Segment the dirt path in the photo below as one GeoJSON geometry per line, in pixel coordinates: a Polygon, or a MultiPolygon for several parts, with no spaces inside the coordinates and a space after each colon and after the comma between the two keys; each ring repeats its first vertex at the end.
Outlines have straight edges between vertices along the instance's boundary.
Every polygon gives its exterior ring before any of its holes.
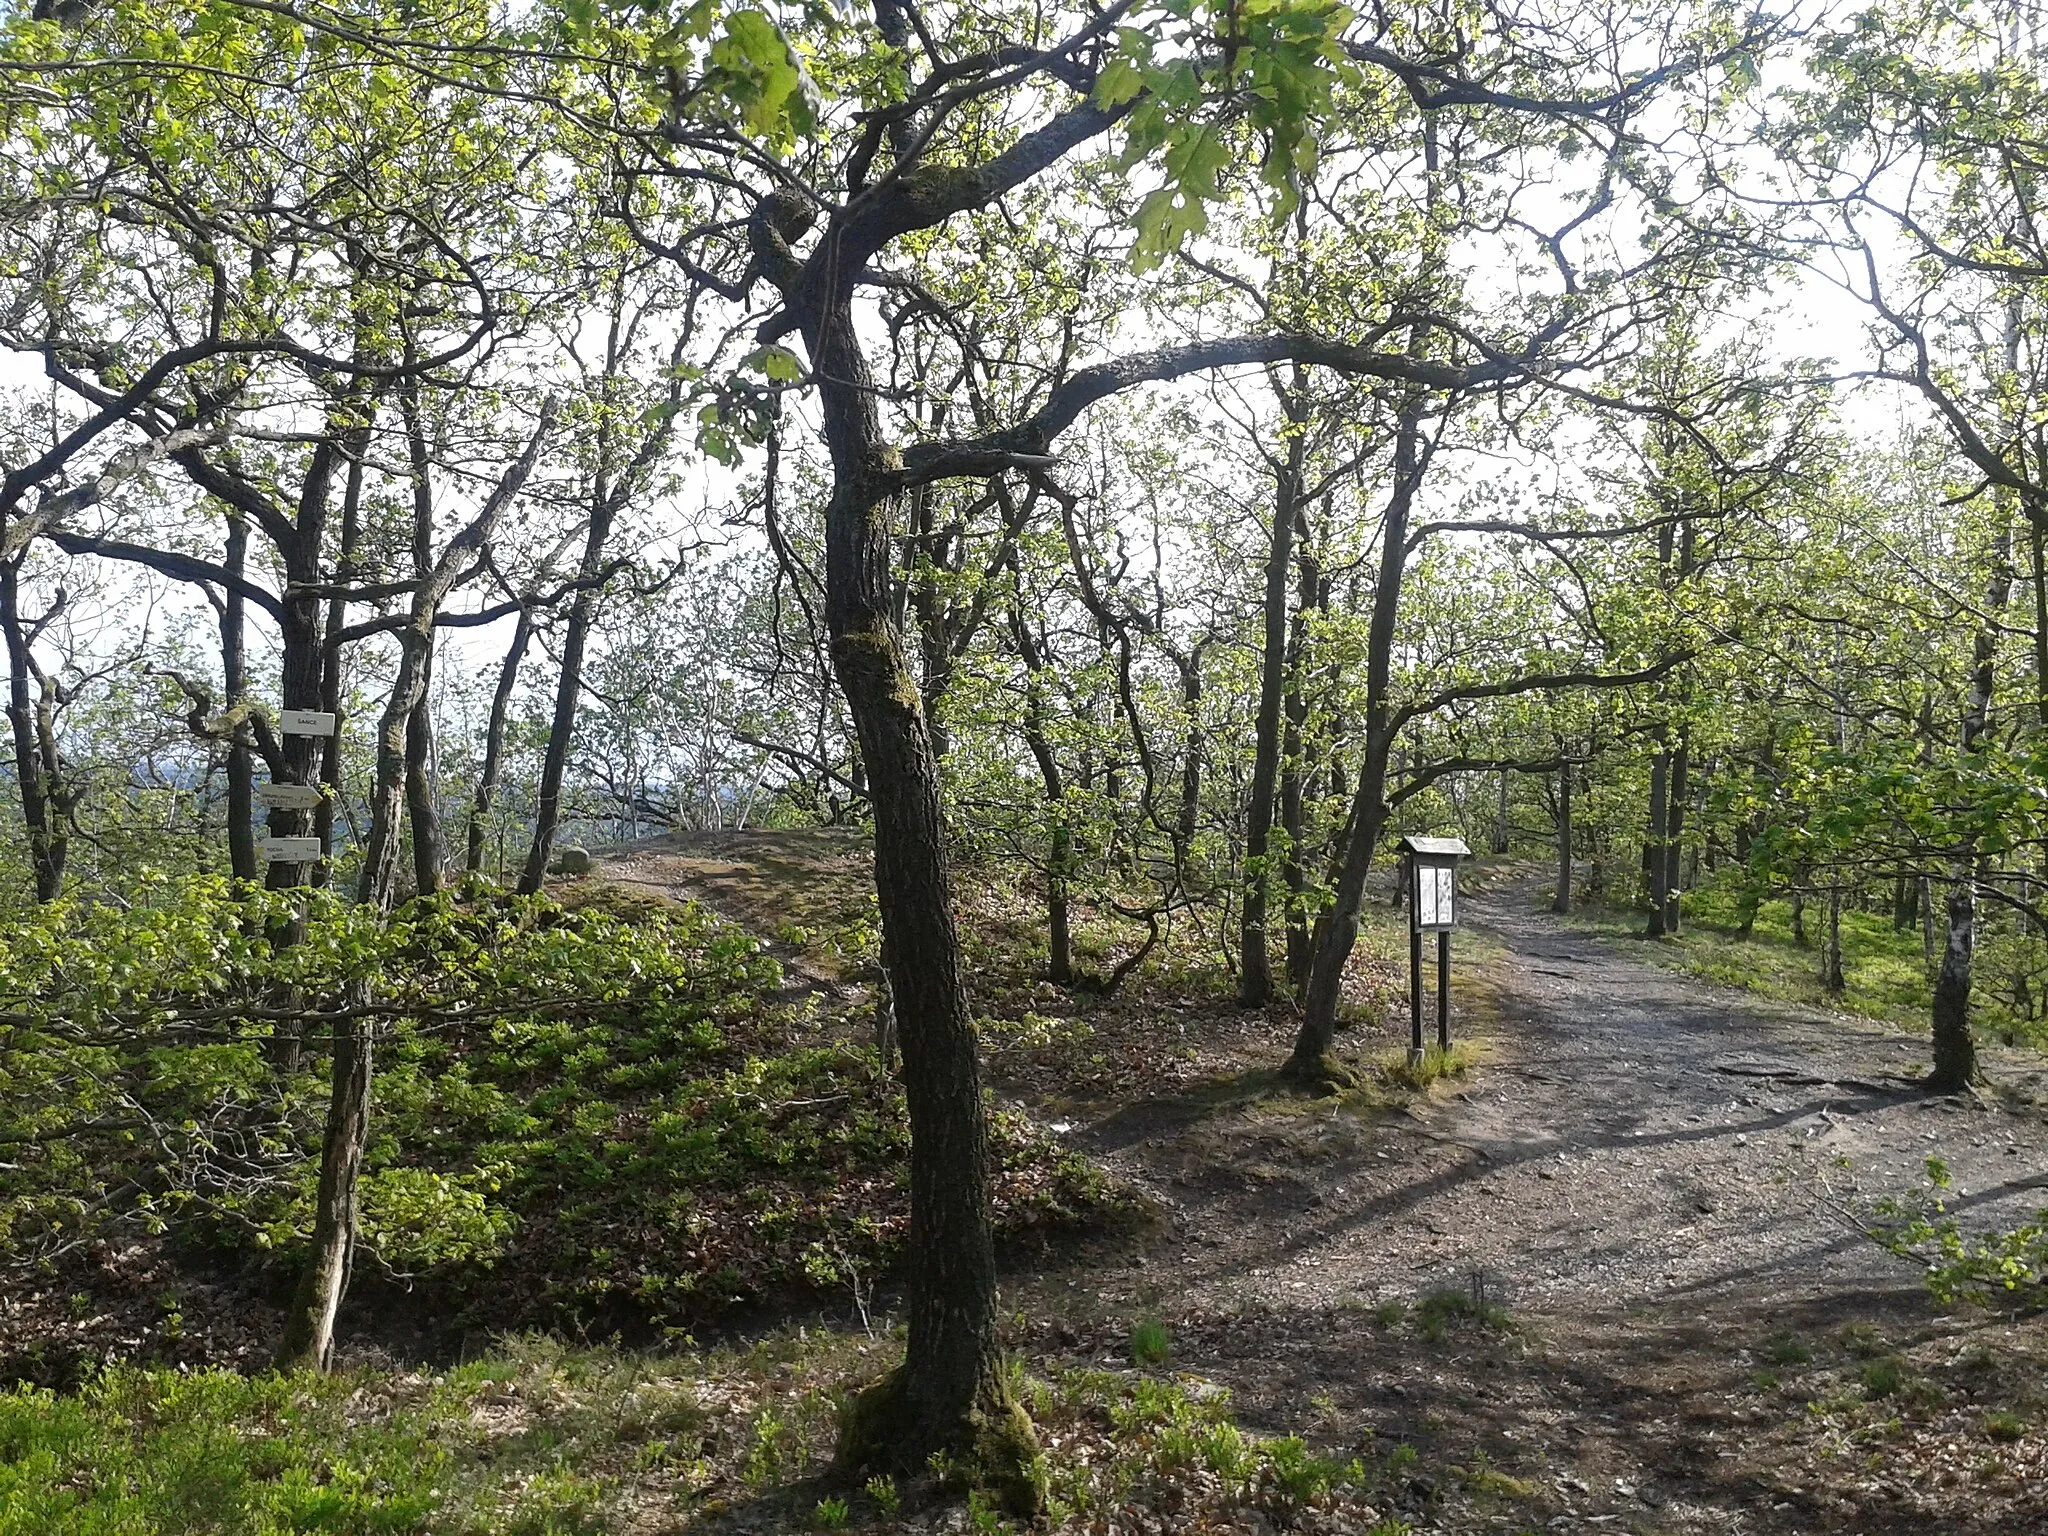
{"type": "MultiPolygon", "coordinates": [[[[1775,1006],[1656,967],[1634,942],[1587,936],[1534,909],[1533,886],[1520,882],[1468,903],[1483,955],[1460,1002],[1490,1012],[1488,1059],[1465,1085],[1392,1117],[1258,1097],[1128,1103],[1074,1131],[1077,1142],[1156,1194],[1172,1213],[1171,1236],[1133,1266],[1044,1276],[1052,1340],[1113,1355],[1130,1316],[1152,1310],[1177,1325],[1178,1362],[1230,1384],[1249,1414],[1296,1426],[1315,1403],[1334,1443],[1400,1440],[1532,1474],[1534,1509],[1554,1528],[1717,1532],[1924,1529],[1929,1513],[1909,1490],[1841,1501],[1831,1469],[1800,1471],[1808,1393],[1859,1380],[1864,1361],[1894,1349],[1957,1353],[1971,1324],[1932,1310],[1912,1269],[1856,1232],[1843,1207],[1912,1185],[1929,1154],[1947,1159],[1972,1220],[2019,1219],[2048,1203],[2048,1120],[1977,1101],[1926,1098],[1903,1079],[1923,1062],[1925,1043],[1869,1021],[1775,1006]],[[1393,1310],[1448,1289],[1506,1308],[1516,1327],[1421,1336],[1393,1310]]],[[[1973,1497],[1990,1522],[1942,1529],[2048,1531],[2048,1516],[2012,1525],[1992,1490],[1973,1497]]],[[[2016,1325],[2021,1350],[2044,1342],[2039,1323],[2016,1325]]]]}

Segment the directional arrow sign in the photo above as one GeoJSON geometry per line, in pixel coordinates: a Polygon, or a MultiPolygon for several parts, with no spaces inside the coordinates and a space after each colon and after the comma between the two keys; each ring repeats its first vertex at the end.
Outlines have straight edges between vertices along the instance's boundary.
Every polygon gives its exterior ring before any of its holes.
{"type": "Polygon", "coordinates": [[[321,857],[321,838],[308,836],[304,837],[267,837],[259,841],[259,850],[265,862],[306,863],[316,861],[321,857]]]}
{"type": "Polygon", "coordinates": [[[284,783],[280,784],[262,784],[255,787],[256,798],[264,806],[271,809],[308,810],[318,806],[323,798],[317,786],[284,783]]]}
{"type": "Polygon", "coordinates": [[[337,720],[334,712],[286,709],[279,712],[279,727],[281,734],[326,737],[336,734],[337,720]]]}

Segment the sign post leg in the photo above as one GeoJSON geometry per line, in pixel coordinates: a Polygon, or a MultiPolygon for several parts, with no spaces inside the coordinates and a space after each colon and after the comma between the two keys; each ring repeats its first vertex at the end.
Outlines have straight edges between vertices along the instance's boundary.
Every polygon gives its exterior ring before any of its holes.
{"type": "Polygon", "coordinates": [[[1438,932],[1437,974],[1437,1023],[1438,1043],[1440,1051],[1447,1053],[1450,1047],[1449,1014],[1451,931],[1445,929],[1438,932]]]}
{"type": "Polygon", "coordinates": [[[1419,929],[1411,928],[1410,963],[1411,1040],[1410,1065],[1419,1065],[1424,1055],[1423,1036],[1422,979],[1422,958],[1423,936],[1419,929]]]}

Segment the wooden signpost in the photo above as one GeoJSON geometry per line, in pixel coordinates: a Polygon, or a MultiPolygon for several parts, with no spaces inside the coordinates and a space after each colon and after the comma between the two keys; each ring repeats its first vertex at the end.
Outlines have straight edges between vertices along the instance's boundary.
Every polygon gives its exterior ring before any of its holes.
{"type": "Polygon", "coordinates": [[[317,786],[285,783],[255,785],[255,797],[264,808],[300,811],[316,809],[322,800],[321,790],[317,786]]]}
{"type": "Polygon", "coordinates": [[[312,863],[322,858],[322,840],[316,836],[270,836],[259,840],[258,847],[262,858],[269,863],[312,863]]]}
{"type": "Polygon", "coordinates": [[[1406,865],[1411,925],[1410,961],[1411,1065],[1419,1064],[1425,1056],[1422,1016],[1422,952],[1424,932],[1437,934],[1437,1032],[1439,1051],[1448,1051],[1450,1042],[1448,1002],[1449,994],[1451,932],[1456,924],[1456,873],[1459,860],[1470,856],[1470,849],[1461,839],[1445,837],[1404,837],[1400,844],[1406,865]]]}

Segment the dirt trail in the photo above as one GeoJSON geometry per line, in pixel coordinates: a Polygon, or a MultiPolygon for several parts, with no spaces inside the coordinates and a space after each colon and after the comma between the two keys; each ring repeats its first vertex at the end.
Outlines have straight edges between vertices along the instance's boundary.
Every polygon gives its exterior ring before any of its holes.
{"type": "MultiPolygon", "coordinates": [[[[1172,1213],[1171,1236],[1126,1269],[1079,1269],[1027,1283],[1056,1343],[1110,1356],[1132,1314],[1153,1310],[1177,1327],[1177,1363],[1230,1384],[1250,1418],[1299,1427],[1306,1403],[1320,1404],[1337,1445],[1362,1431],[1533,1475],[1540,1523],[1552,1528],[1719,1532],[1922,1529],[1933,1510],[1910,1487],[1844,1500],[1838,1469],[1813,1470],[1804,1394],[1855,1380],[1872,1351],[1927,1344],[1960,1359],[1967,1323],[1932,1310],[1913,1270],[1857,1233],[1845,1208],[1912,1186],[1929,1154],[1946,1158],[1970,1220],[2019,1219],[2048,1203],[2048,1120],[1968,1099],[1928,1099],[1906,1081],[1924,1062],[1925,1042],[1871,1021],[1773,1005],[1657,967],[1634,942],[1587,935],[1536,909],[1531,881],[1471,898],[1467,918],[1483,936],[1461,1008],[1484,996],[1488,1058],[1465,1084],[1393,1117],[1254,1097],[1127,1104],[1074,1130],[1077,1142],[1156,1194],[1172,1213]],[[1424,1342],[1382,1308],[1450,1287],[1506,1307],[1517,1328],[1424,1342]],[[1776,1338],[1810,1341],[1782,1400],[1753,1386],[1776,1338]]],[[[2048,1531],[2048,1517],[2016,1526],[1989,1484],[1971,1497],[1989,1524],[1936,1522],[1941,1530],[2048,1531]]],[[[2019,1325],[2022,1351],[2044,1342],[2039,1322],[2019,1325]]],[[[1284,1021],[1276,1020],[1269,1063],[1284,1050],[1284,1021]]]]}
{"type": "MultiPolygon", "coordinates": [[[[1551,1308],[1765,1291],[1783,1295],[1896,1284],[1913,1276],[1850,1228],[1843,1204],[1912,1185],[1928,1155],[1947,1158],[1972,1218],[2020,1217],[2048,1202],[2048,1122],[1964,1099],[1928,1098],[1910,1084],[1925,1043],[1867,1020],[1772,1005],[1684,977],[1630,954],[1631,943],[1586,935],[1532,909],[1529,887],[1520,884],[1469,901],[1470,921],[1501,948],[1481,962],[1478,983],[1492,995],[1487,1060],[1468,1085],[1377,1125],[1334,1111],[1308,1129],[1284,1125],[1291,1158],[1232,1158],[1236,1171],[1207,1162],[1223,1126],[1205,1116],[1171,1131],[1172,1110],[1123,1111],[1081,1133],[1080,1142],[1161,1192],[1190,1238],[1176,1281],[1190,1296],[1239,1294],[1249,1278],[1317,1300],[1406,1296],[1429,1284],[1466,1284],[1475,1269],[1505,1302],[1551,1308]]],[[[1262,1110],[1245,1108],[1230,1129],[1260,1139],[1262,1110]]]]}

